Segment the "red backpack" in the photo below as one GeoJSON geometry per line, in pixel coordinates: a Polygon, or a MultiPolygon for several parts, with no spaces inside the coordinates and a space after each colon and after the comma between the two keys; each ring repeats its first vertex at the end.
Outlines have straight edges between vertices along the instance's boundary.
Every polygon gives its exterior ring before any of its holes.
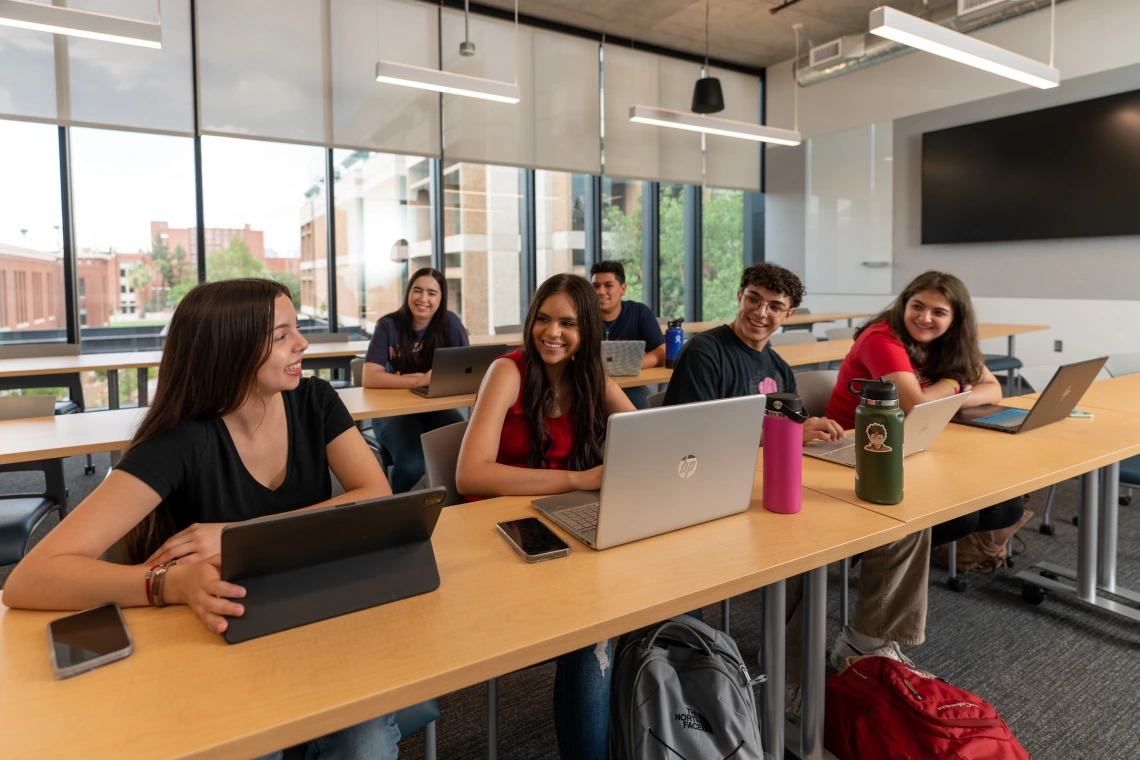
{"type": "Polygon", "coordinates": [[[907,664],[884,657],[850,658],[843,671],[827,678],[825,740],[826,749],[842,760],[1031,760],[991,705],[977,696],[907,664]]]}

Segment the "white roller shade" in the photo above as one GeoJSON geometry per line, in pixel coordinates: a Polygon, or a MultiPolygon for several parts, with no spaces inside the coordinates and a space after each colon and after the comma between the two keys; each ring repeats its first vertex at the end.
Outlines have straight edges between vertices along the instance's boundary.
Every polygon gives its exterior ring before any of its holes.
{"type": "Polygon", "coordinates": [[[322,10],[326,3],[315,0],[275,0],[271,5],[259,0],[198,0],[199,81],[201,97],[200,114],[203,132],[222,135],[258,137],[327,145],[332,136],[326,128],[323,48],[324,22],[322,10]]]}
{"type": "MultiPolygon", "coordinates": [[[[758,192],[760,188],[760,144],[754,141],[707,134],[705,146],[706,168],[705,184],[710,187],[746,190],[758,192]]],[[[758,125],[760,113],[759,92],[759,79],[753,76],[713,68],[709,75],[720,80],[725,102],[725,109],[714,116],[758,125]]]]}
{"type": "Polygon", "coordinates": [[[439,93],[375,82],[375,63],[380,60],[431,68],[438,67],[438,7],[412,0],[338,0],[332,6],[332,70],[333,142],[337,147],[360,148],[393,153],[433,156],[440,155],[439,93]]]}
{"type": "MultiPolygon", "coordinates": [[[[597,42],[522,26],[518,29],[517,52],[521,101],[517,104],[506,104],[454,95],[445,95],[443,115],[445,159],[596,174],[600,172],[598,48],[597,42]]],[[[516,33],[514,23],[472,15],[470,22],[470,40],[476,44],[476,56],[460,57],[457,47],[464,38],[463,14],[449,11],[443,12],[443,70],[511,83],[516,77],[516,33]]]]}
{"type": "MultiPolygon", "coordinates": [[[[162,49],[154,49],[0,26],[0,118],[6,117],[48,121],[63,125],[104,126],[191,135],[193,131],[193,100],[191,70],[189,9],[188,0],[166,0],[162,7],[162,49]]],[[[67,8],[158,22],[158,0],[69,0],[67,8]]]]}
{"type": "Polygon", "coordinates": [[[629,122],[629,112],[632,105],[645,105],[681,111],[689,111],[694,82],[700,75],[700,65],[693,63],[654,55],[607,44],[604,50],[605,176],[675,183],[702,184],[701,136],[697,133],[629,122]]]}

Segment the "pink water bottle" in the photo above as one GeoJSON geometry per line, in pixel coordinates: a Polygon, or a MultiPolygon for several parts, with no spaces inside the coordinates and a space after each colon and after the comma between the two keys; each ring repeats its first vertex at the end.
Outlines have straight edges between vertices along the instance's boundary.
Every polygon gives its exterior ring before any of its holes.
{"type": "Polygon", "coordinates": [[[802,490],[802,472],[803,424],[807,418],[802,409],[802,400],[797,395],[788,393],[773,393],[766,396],[766,411],[763,426],[763,506],[770,511],[785,514],[797,513],[801,510],[802,490]]]}

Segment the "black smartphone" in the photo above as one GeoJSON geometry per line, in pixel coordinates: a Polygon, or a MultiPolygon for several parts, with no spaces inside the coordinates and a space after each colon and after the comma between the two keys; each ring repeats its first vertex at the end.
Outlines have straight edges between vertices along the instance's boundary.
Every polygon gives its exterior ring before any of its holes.
{"type": "Polygon", "coordinates": [[[536,562],[566,556],[569,552],[569,546],[556,535],[553,531],[537,518],[531,517],[521,519],[497,523],[498,530],[522,557],[529,562],[536,562]]]}
{"type": "Polygon", "coordinates": [[[56,679],[65,679],[126,657],[133,652],[133,642],[120,609],[116,603],[102,606],[53,620],[47,627],[52,668],[56,679]]]}

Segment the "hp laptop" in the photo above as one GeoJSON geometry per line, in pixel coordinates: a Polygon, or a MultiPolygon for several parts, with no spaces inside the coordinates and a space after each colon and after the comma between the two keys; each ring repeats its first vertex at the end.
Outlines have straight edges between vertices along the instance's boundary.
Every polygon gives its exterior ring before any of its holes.
{"type": "Polygon", "coordinates": [[[534,500],[532,506],[591,548],[604,549],[746,511],[750,503],[765,406],[763,394],[744,397],[615,414],[610,419],[604,455],[603,477],[600,491],[582,491],[534,500]]]}
{"type": "MultiPolygon", "coordinates": [[[[906,417],[904,424],[904,457],[926,450],[930,446],[960,408],[970,392],[966,391],[960,394],[916,405],[906,417]]],[[[842,439],[823,443],[814,443],[804,447],[804,455],[851,467],[855,467],[855,436],[849,435],[842,439]]]]}
{"type": "Polygon", "coordinates": [[[1025,432],[1068,417],[1106,362],[1107,356],[1087,361],[1061,366],[1030,410],[1015,409],[997,405],[985,405],[962,410],[953,418],[952,422],[1011,433],[1025,432]]]}
{"type": "Polygon", "coordinates": [[[413,393],[429,398],[435,398],[473,393],[477,392],[486,372],[493,361],[508,352],[508,347],[502,343],[493,345],[440,348],[435,351],[432,366],[432,379],[427,387],[411,389],[413,393]]]}
{"type": "Polygon", "coordinates": [[[645,351],[645,341],[603,341],[601,345],[602,359],[605,372],[608,376],[614,377],[625,376],[636,376],[640,374],[642,361],[645,351]]]}

